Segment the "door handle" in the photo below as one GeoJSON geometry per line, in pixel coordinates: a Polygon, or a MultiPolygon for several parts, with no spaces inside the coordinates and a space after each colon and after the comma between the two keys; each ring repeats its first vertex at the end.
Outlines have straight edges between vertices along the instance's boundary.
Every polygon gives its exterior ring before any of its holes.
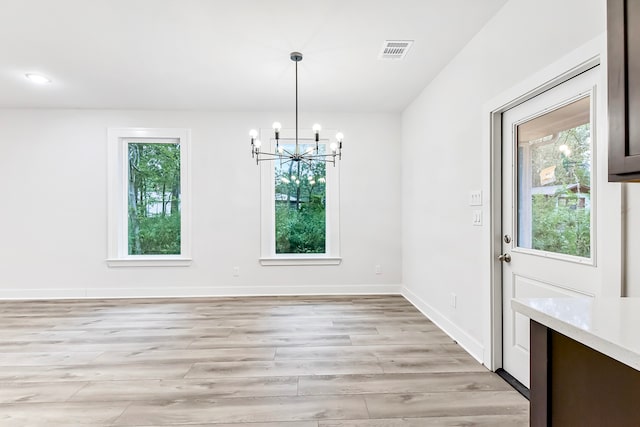
{"type": "Polygon", "coordinates": [[[509,263],[511,262],[511,256],[509,253],[499,254],[498,259],[499,261],[509,263]]]}

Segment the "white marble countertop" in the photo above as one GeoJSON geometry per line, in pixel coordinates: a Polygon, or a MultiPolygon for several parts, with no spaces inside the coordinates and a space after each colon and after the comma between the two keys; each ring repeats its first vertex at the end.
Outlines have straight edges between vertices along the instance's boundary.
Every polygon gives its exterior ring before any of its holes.
{"type": "Polygon", "coordinates": [[[512,308],[531,319],[625,364],[640,371],[640,298],[588,298],[521,298],[512,300],[512,308]]]}

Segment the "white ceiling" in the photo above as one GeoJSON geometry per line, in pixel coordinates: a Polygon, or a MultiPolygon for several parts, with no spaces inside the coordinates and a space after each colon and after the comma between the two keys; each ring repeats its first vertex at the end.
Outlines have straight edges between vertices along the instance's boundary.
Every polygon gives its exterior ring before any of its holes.
{"type": "Polygon", "coordinates": [[[0,0],[0,107],[110,108],[137,109],[202,109],[226,111],[258,111],[291,110],[294,99],[294,63],[288,58],[291,51],[298,50],[305,54],[299,68],[300,110],[355,112],[397,112],[406,107],[416,96],[502,6],[505,0],[109,0],[0,0]],[[385,39],[409,39],[416,41],[404,61],[381,61],[376,59],[385,39]],[[51,78],[53,83],[40,86],[29,82],[23,75],[28,72],[39,72],[51,78]]]}

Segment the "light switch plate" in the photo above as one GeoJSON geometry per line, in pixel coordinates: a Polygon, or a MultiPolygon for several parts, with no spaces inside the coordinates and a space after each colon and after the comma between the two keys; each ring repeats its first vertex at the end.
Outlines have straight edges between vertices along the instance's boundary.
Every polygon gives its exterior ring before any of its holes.
{"type": "Polygon", "coordinates": [[[475,226],[481,226],[482,224],[482,211],[480,210],[475,210],[473,211],[473,215],[472,224],[475,226]]]}
{"type": "Polygon", "coordinates": [[[469,205],[472,206],[482,206],[482,191],[480,190],[474,190],[476,191],[471,191],[469,195],[469,205]]]}

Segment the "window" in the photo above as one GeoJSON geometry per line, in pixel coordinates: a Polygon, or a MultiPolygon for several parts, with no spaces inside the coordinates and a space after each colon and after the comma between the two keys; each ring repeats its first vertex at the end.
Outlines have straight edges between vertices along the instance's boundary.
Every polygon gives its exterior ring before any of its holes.
{"type": "MultiPolygon", "coordinates": [[[[302,162],[276,162],[275,163],[275,254],[326,254],[326,164],[318,162],[309,164],[302,162]]],[[[294,144],[282,144],[285,151],[294,152],[295,148],[294,144]]],[[[314,147],[310,144],[300,144],[300,152],[314,147]]],[[[324,151],[322,146],[320,153],[324,151]]]]}
{"type": "Polygon", "coordinates": [[[190,264],[189,249],[188,157],[189,131],[185,129],[109,129],[108,135],[109,153],[109,251],[108,265],[113,266],[180,266],[190,264]]]}
{"type": "Polygon", "coordinates": [[[592,255],[592,221],[591,202],[593,194],[592,184],[591,97],[585,96],[518,125],[518,246],[522,248],[590,259],[592,255]]]}
{"type": "MultiPolygon", "coordinates": [[[[266,265],[288,265],[339,264],[339,160],[336,164],[315,162],[311,164],[300,162],[274,160],[261,162],[262,234],[262,253],[261,264],[266,265]]],[[[290,137],[292,131],[281,131],[280,145],[290,152],[295,150],[295,139],[290,137]]],[[[302,136],[299,142],[301,152],[315,146],[311,134],[305,135],[301,130],[302,136]]],[[[326,139],[320,141],[319,148],[320,152],[326,151],[330,141],[326,139]]],[[[276,141],[270,141],[272,148],[276,141]]],[[[264,130],[263,134],[272,132],[264,130]]]]}

